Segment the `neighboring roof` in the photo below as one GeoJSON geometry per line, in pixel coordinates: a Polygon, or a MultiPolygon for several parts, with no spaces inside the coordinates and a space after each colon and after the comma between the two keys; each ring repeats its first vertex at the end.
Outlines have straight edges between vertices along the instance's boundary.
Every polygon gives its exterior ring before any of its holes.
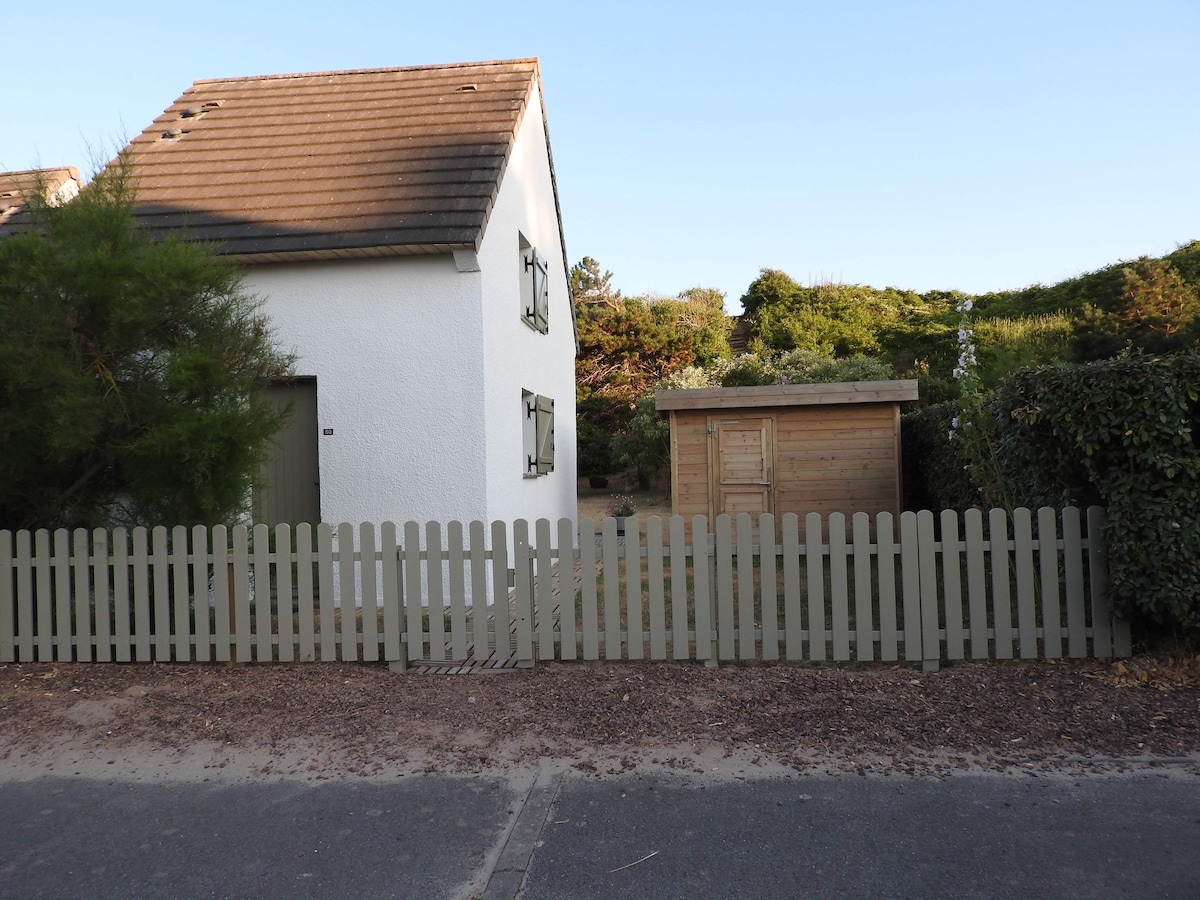
{"type": "Polygon", "coordinates": [[[656,410],[661,411],[688,409],[722,409],[892,402],[918,400],[917,380],[902,380],[756,386],[719,388],[659,390],[655,394],[656,410]]]}
{"type": "Polygon", "coordinates": [[[42,189],[53,202],[63,202],[77,195],[83,184],[76,167],[60,167],[6,172],[0,172],[0,227],[12,219],[23,208],[31,192],[42,189]]]}
{"type": "Polygon", "coordinates": [[[478,248],[518,129],[534,90],[541,90],[536,59],[495,62],[209,80],[197,81],[127,148],[138,187],[137,218],[155,230],[186,227],[190,237],[218,242],[222,253],[249,262],[319,257],[351,257],[444,252],[458,248],[478,248]]]}

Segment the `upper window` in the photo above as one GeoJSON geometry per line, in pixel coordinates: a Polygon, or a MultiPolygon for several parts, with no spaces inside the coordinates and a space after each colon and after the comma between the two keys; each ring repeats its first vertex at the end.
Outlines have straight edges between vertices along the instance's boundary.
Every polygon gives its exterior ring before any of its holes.
{"type": "Polygon", "coordinates": [[[548,333],[548,265],[546,259],[521,235],[521,289],[520,294],[522,320],[532,328],[542,333],[548,333]]]}

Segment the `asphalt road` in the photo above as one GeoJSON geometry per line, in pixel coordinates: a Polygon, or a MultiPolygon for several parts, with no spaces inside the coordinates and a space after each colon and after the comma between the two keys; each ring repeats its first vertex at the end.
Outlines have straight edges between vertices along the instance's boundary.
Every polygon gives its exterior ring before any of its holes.
{"type": "Polygon", "coordinates": [[[515,778],[407,777],[390,782],[356,779],[314,783],[136,782],[77,777],[6,780],[0,769],[0,898],[264,897],[539,898],[806,897],[985,897],[1194,898],[1200,895],[1200,778],[1176,772],[1087,777],[961,776],[946,779],[819,777],[716,783],[684,777],[638,776],[599,779],[546,772],[515,778]]]}

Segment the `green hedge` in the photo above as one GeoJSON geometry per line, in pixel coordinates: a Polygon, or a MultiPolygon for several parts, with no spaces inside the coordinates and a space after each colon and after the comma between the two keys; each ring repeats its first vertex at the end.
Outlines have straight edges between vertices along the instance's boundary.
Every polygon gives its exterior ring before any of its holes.
{"type": "Polygon", "coordinates": [[[1195,632],[1200,626],[1200,356],[1147,357],[1021,370],[1009,377],[995,391],[992,410],[997,422],[997,454],[1014,504],[1027,506],[1099,503],[1106,507],[1112,604],[1117,613],[1195,632]]]}

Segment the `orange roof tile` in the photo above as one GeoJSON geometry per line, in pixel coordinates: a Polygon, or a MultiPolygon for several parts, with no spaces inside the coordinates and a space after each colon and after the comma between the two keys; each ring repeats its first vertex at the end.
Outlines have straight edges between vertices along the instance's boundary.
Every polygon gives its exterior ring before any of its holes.
{"type": "Polygon", "coordinates": [[[0,172],[0,227],[12,220],[24,206],[31,192],[42,188],[50,197],[60,200],[68,200],[76,194],[82,185],[78,170],[74,167],[61,167],[7,172],[0,172]]]}
{"type": "Polygon", "coordinates": [[[326,256],[362,256],[436,252],[478,246],[520,123],[539,77],[536,59],[197,81],[131,143],[128,149],[138,187],[137,219],[154,230],[185,227],[190,237],[218,242],[222,253],[250,262],[326,256]]]}

